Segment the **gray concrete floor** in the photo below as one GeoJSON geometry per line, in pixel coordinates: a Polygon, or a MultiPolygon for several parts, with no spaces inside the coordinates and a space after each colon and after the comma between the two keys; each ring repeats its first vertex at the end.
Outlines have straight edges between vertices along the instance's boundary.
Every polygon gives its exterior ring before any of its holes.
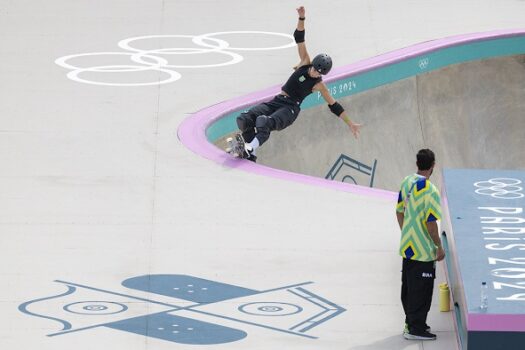
{"type": "MultiPolygon", "coordinates": [[[[281,83],[297,60],[295,48],[240,52],[242,62],[221,67],[176,69],[183,77],[170,83],[144,86],[93,85],[67,79],[68,70],[53,63],[58,58],[79,53],[122,52],[117,43],[127,38],[149,35],[192,35],[231,31],[264,31],[290,34],[295,26],[297,1],[111,1],[105,2],[56,0],[44,2],[2,0],[0,4],[0,248],[1,299],[0,344],[2,349],[89,349],[97,346],[118,349],[164,349],[196,347],[101,327],[49,338],[63,327],[54,320],[32,317],[19,311],[20,303],[64,293],[64,285],[53,281],[60,280],[123,293],[132,293],[120,284],[129,277],[151,274],[184,274],[262,291],[312,280],[310,290],[348,310],[311,331],[312,339],[224,320],[223,324],[246,331],[246,339],[214,347],[233,349],[454,349],[456,343],[452,315],[432,307],[429,322],[440,338],[435,342],[410,342],[402,339],[403,315],[399,300],[400,260],[397,251],[398,238],[393,203],[254,175],[219,166],[190,152],[176,139],[176,127],[191,113],[215,103],[281,83]]],[[[336,67],[431,39],[472,32],[523,27],[524,1],[362,1],[306,1],[308,46],[311,52],[330,51],[336,67]]],[[[82,67],[106,67],[104,72],[76,72],[85,80],[125,84],[166,79],[171,73],[133,70],[129,55],[115,54],[78,57],[67,62],[82,67]]],[[[231,58],[215,53],[179,58],[178,65],[207,65],[231,58]]],[[[228,34],[217,37],[237,47],[255,45],[243,34],[228,34]]],[[[43,304],[31,310],[35,313],[65,313],[57,304],[43,304]]],[[[287,40],[264,37],[256,45],[283,45],[287,40]]],[[[187,37],[172,38],[176,47],[192,47],[187,37]]],[[[150,40],[142,48],[159,48],[150,40]]],[[[98,300],[85,294],[80,300],[98,300]]],[[[438,283],[445,277],[440,269],[438,283]]]]}

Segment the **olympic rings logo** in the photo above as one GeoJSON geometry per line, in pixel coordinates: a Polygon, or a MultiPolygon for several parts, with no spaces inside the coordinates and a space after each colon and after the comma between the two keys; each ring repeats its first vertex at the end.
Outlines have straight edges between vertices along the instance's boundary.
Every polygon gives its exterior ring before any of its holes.
{"type": "Polygon", "coordinates": [[[428,66],[430,62],[430,60],[427,56],[426,58],[420,59],[418,63],[419,68],[422,70],[426,69],[428,66]]]}
{"type": "MultiPolygon", "coordinates": [[[[173,69],[204,68],[220,67],[240,63],[245,58],[237,51],[256,51],[284,49],[297,45],[292,35],[281,33],[257,31],[228,31],[226,32],[218,32],[199,35],[152,35],[135,37],[124,39],[118,42],[118,46],[125,51],[83,53],[63,56],[55,60],[56,64],[71,71],[67,74],[68,78],[77,82],[96,85],[117,86],[142,86],[166,84],[179,80],[183,75],[173,69]],[[265,35],[283,37],[291,41],[283,45],[270,47],[231,47],[227,41],[216,37],[230,34],[265,35]],[[169,57],[179,55],[200,55],[209,53],[227,56],[227,60],[211,64],[178,64],[170,63],[169,57]],[[97,73],[92,75],[104,75],[111,76],[123,74],[135,73],[139,76],[149,72],[157,72],[151,75],[149,81],[141,82],[123,81],[103,81],[103,79],[89,79],[83,76],[87,73],[97,73]],[[113,57],[130,59],[124,64],[99,64],[92,66],[81,66],[67,62],[83,57],[94,57],[98,60],[113,57]],[[191,40],[196,47],[164,47],[164,41],[175,39],[191,40]],[[135,46],[147,47],[147,41],[152,41],[162,48],[140,48],[135,46]],[[136,44],[141,41],[141,45],[136,44]]],[[[123,78],[128,80],[133,78],[128,76],[123,78]]]]}
{"type": "Polygon", "coordinates": [[[524,194],[520,192],[523,190],[522,186],[517,186],[523,182],[517,179],[511,178],[495,178],[485,181],[481,181],[474,183],[474,186],[478,188],[475,192],[482,195],[489,195],[494,198],[507,199],[512,199],[523,198],[524,194]]]}

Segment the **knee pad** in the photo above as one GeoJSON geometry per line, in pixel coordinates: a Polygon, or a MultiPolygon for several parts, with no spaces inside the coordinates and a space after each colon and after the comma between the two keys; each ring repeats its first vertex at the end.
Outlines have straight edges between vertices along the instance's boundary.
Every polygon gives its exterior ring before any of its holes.
{"type": "Polygon", "coordinates": [[[243,113],[238,117],[237,117],[236,121],[239,129],[244,132],[245,131],[251,128],[254,128],[253,121],[244,113],[243,113]]]}
{"type": "Polygon", "coordinates": [[[256,125],[255,125],[257,129],[269,129],[270,127],[270,119],[268,116],[264,115],[261,115],[257,117],[256,121],[256,125]]]}

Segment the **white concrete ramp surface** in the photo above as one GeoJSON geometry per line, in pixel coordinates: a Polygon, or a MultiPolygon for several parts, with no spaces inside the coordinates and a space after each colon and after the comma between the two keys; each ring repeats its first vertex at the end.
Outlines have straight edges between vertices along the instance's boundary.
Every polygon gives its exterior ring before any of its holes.
{"type": "MultiPolygon", "coordinates": [[[[291,36],[296,24],[295,6],[304,5],[307,10],[307,43],[311,54],[326,50],[338,67],[430,40],[463,34],[523,27],[524,1],[343,1],[267,2],[227,1],[54,1],[40,2],[0,0],[0,248],[0,348],[53,350],[106,348],[119,349],[342,349],[365,350],[388,349],[456,349],[453,314],[439,312],[435,301],[428,320],[439,340],[425,343],[405,341],[402,335],[404,317],[399,299],[401,258],[396,254],[399,235],[394,213],[393,193],[374,197],[263,176],[216,163],[187,149],[176,136],[182,122],[204,108],[283,83],[298,58],[291,36]]],[[[363,105],[355,115],[366,124],[356,150],[383,131],[380,118],[363,105]]],[[[391,191],[400,180],[395,177],[411,173],[413,155],[392,152],[401,165],[384,184],[391,191]]],[[[522,56],[487,62],[499,67],[503,60],[515,64],[507,77],[515,79],[521,76],[522,56]]],[[[438,162],[448,163],[453,156],[438,152],[438,162]]],[[[519,135],[519,123],[507,140],[511,145],[519,135]]],[[[509,110],[523,108],[523,104],[508,103],[509,110]]],[[[465,70],[476,76],[476,63],[465,70]]],[[[436,284],[445,279],[441,266],[436,284]]],[[[430,82],[419,89],[433,92],[430,82]]],[[[344,101],[357,108],[357,100],[344,101]]],[[[380,93],[388,97],[388,86],[380,93]]],[[[271,142],[263,150],[270,152],[271,142]]]]}

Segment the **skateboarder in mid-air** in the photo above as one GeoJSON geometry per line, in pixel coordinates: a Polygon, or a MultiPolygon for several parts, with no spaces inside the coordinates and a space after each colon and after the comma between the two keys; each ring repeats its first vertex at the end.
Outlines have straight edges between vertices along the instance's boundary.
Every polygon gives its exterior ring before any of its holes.
{"type": "Polygon", "coordinates": [[[292,124],[299,114],[302,101],[310,94],[316,91],[320,92],[332,113],[341,118],[350,128],[354,136],[358,138],[361,124],[353,123],[347,115],[343,108],[331,95],[327,87],[322,80],[322,76],[328,73],[332,66],[332,59],[326,54],[319,54],[311,60],[305,45],[305,9],[302,5],[297,10],[299,17],[294,37],[297,44],[300,61],[293,73],[282,87],[282,91],[270,101],[255,106],[246,112],[240,114],[237,118],[237,124],[242,134],[238,134],[233,138],[229,138],[227,151],[234,156],[256,161],[255,150],[268,140],[271,131],[284,129],[292,124]]]}

